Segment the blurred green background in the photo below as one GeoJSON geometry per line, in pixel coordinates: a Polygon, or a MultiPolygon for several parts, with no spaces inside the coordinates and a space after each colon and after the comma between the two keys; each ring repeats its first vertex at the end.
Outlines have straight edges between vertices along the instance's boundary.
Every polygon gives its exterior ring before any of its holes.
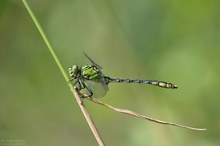
{"type": "MultiPolygon", "coordinates": [[[[175,83],[179,86],[178,90],[170,90],[139,84],[109,84],[110,92],[101,100],[117,107],[130,109],[152,117],[181,124],[208,129],[207,131],[198,132],[152,123],[117,113],[85,100],[86,105],[104,140],[107,145],[130,146],[136,145],[141,146],[220,146],[220,114],[219,81],[220,67],[219,63],[220,43],[220,0],[186,0],[182,1],[170,0],[165,1],[161,0],[55,0],[28,0],[29,3],[54,47],[58,56],[66,69],[75,63],[82,65],[88,62],[83,55],[83,50],[100,65],[104,68],[103,73],[112,77],[116,77],[165,80],[175,83]]],[[[86,122],[63,77],[29,15],[21,2],[17,0],[0,0],[0,145],[4,145],[5,140],[24,140],[23,145],[32,146],[58,146],[62,145],[93,146],[97,144],[86,122]]]]}

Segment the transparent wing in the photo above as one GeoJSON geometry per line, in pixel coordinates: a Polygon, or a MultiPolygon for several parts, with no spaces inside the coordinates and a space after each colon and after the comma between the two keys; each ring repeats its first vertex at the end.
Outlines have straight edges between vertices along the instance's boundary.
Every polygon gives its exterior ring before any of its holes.
{"type": "Polygon", "coordinates": [[[100,80],[99,78],[101,85],[102,83],[102,85],[104,89],[104,90],[108,91],[109,89],[105,79],[104,75],[100,70],[99,74],[100,76],[100,80]]]}
{"type": "MultiPolygon", "coordinates": [[[[93,92],[93,96],[91,97],[97,98],[101,98],[105,96],[108,90],[108,88],[106,88],[107,85],[101,82],[95,82],[90,80],[86,80],[84,81],[92,91],[93,92]]],[[[88,91],[84,90],[85,93],[88,94],[89,94],[88,91]]]]}
{"type": "Polygon", "coordinates": [[[91,63],[99,69],[102,69],[102,67],[94,62],[85,52],[83,52],[84,54],[91,63]]]}
{"type": "Polygon", "coordinates": [[[101,87],[105,89],[104,90],[108,91],[109,89],[106,82],[104,74],[101,72],[102,67],[96,63],[84,52],[83,51],[84,54],[92,64],[93,65],[99,70],[100,82],[100,83],[104,85],[101,85],[104,87],[101,87]]]}

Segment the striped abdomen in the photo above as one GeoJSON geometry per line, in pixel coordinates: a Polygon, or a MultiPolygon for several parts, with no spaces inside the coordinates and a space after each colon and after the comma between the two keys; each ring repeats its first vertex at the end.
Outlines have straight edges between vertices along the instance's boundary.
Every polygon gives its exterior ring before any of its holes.
{"type": "Polygon", "coordinates": [[[117,78],[105,77],[107,83],[115,82],[130,83],[141,83],[148,84],[164,88],[173,89],[179,88],[177,86],[177,85],[163,81],[153,80],[144,80],[134,79],[136,80],[130,79],[125,79],[117,78]]]}

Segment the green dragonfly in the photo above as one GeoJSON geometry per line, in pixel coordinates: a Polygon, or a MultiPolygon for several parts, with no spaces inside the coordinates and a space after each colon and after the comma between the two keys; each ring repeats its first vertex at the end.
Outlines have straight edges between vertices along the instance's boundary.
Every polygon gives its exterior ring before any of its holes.
{"type": "Polygon", "coordinates": [[[80,90],[85,90],[86,94],[88,97],[92,97],[94,95],[95,98],[99,98],[105,96],[105,95],[109,89],[108,86],[109,83],[117,82],[118,83],[141,83],[148,84],[164,88],[171,89],[176,89],[178,88],[177,85],[168,82],[156,80],[150,80],[132,79],[114,78],[106,76],[101,72],[102,67],[94,62],[84,51],[84,54],[88,59],[91,63],[90,65],[86,65],[79,67],[79,66],[75,64],[71,67],[69,69],[70,81],[72,81],[74,86],[75,86],[80,90]]]}

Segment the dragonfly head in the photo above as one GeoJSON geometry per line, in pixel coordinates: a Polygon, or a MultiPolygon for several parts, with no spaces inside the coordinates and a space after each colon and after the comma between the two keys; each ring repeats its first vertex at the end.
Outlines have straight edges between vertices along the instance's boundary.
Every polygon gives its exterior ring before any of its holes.
{"type": "Polygon", "coordinates": [[[78,77],[79,73],[79,69],[78,65],[74,64],[73,66],[69,68],[69,73],[70,77],[73,77],[71,78],[76,79],[78,77]]]}

